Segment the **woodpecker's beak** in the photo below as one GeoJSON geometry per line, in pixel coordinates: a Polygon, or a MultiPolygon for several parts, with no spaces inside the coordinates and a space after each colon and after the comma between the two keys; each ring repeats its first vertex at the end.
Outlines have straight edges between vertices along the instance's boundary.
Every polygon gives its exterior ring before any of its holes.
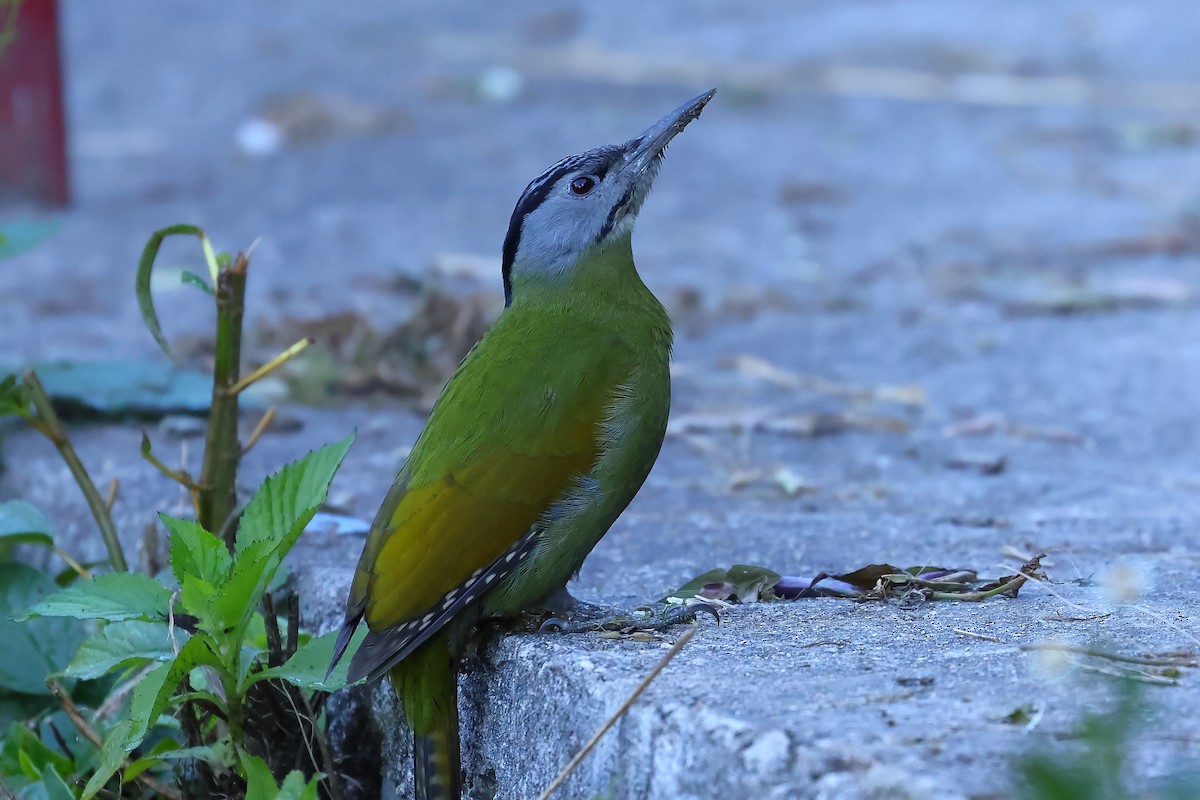
{"type": "Polygon", "coordinates": [[[657,166],[668,143],[692,121],[698,117],[705,106],[713,97],[716,90],[712,89],[684,104],[661,119],[644,132],[641,136],[629,141],[625,146],[627,151],[626,158],[622,171],[632,176],[643,174],[652,166],[657,166]]]}

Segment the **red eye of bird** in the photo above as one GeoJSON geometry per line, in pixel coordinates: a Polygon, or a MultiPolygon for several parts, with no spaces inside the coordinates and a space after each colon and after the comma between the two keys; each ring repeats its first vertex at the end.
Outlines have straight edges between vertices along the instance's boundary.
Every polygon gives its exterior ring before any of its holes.
{"type": "Polygon", "coordinates": [[[590,192],[595,187],[595,179],[585,176],[574,179],[571,184],[571,189],[574,194],[582,196],[590,192]]]}

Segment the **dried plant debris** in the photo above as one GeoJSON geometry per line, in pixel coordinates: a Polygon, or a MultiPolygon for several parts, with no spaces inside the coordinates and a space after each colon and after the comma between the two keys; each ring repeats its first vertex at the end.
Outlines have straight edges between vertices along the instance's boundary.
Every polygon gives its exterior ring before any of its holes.
{"type": "Polygon", "coordinates": [[[989,581],[980,580],[975,571],[968,569],[949,569],[927,565],[902,569],[889,564],[872,564],[844,574],[821,573],[811,579],[794,576],[783,576],[767,568],[745,565],[735,565],[728,569],[713,569],[696,577],[664,598],[669,602],[696,598],[741,603],[826,597],[853,599],[860,602],[897,600],[906,604],[917,604],[929,601],[950,601],[979,602],[996,596],[1017,597],[1021,586],[1029,579],[1044,579],[1040,560],[1046,556],[1040,553],[1024,563],[1018,573],[989,581]]]}
{"type": "Polygon", "coordinates": [[[1035,653],[1043,657],[1049,665],[1058,666],[1057,662],[1069,659],[1077,667],[1086,671],[1157,685],[1175,685],[1185,669],[1194,669],[1200,667],[1200,658],[1192,651],[1174,651],[1136,654],[1132,655],[1112,652],[1093,647],[1087,647],[1058,643],[1044,643],[1033,645],[1022,645],[1021,650],[1035,653]]]}
{"type": "Polygon", "coordinates": [[[692,434],[737,433],[753,432],[804,438],[813,438],[838,434],[854,430],[887,433],[907,433],[911,427],[908,421],[892,416],[851,412],[811,412],[775,415],[767,411],[754,412],[723,413],[719,412],[673,415],[666,433],[671,436],[684,436],[692,434]]]}
{"type": "Polygon", "coordinates": [[[1002,414],[994,412],[983,412],[942,427],[942,435],[949,438],[968,437],[979,437],[997,434],[1002,434],[1017,438],[1045,441],[1058,444],[1087,445],[1088,438],[1070,431],[1061,429],[1035,426],[1010,421],[1002,414]]]}
{"type": "Polygon", "coordinates": [[[763,567],[744,565],[734,565],[728,569],[716,568],[697,576],[667,596],[662,601],[685,601],[692,598],[700,598],[705,600],[734,601],[749,603],[778,599],[773,589],[782,579],[778,573],[763,567]]]}
{"type": "Polygon", "coordinates": [[[788,294],[775,288],[758,288],[742,287],[724,291],[719,297],[710,299],[701,289],[693,286],[682,286],[672,290],[663,298],[674,324],[681,334],[693,338],[702,335],[715,326],[732,321],[743,322],[750,321],[767,312],[794,312],[798,302],[788,294]]]}
{"type": "Polygon", "coordinates": [[[1004,301],[1006,312],[1013,316],[1052,315],[1067,315],[1117,311],[1121,310],[1169,307],[1188,305],[1195,300],[1195,290],[1187,283],[1174,279],[1140,275],[1127,277],[1104,285],[1089,284],[1064,286],[1047,290],[1034,296],[1004,301]]]}
{"type": "Polygon", "coordinates": [[[1007,465],[1006,455],[976,454],[962,454],[946,459],[945,465],[952,469],[977,472],[982,475],[991,476],[1003,473],[1007,465]]]}
{"type": "Polygon", "coordinates": [[[808,391],[817,394],[841,397],[851,400],[879,403],[891,403],[918,408],[927,404],[927,394],[922,387],[915,385],[897,385],[887,384],[871,387],[855,386],[831,380],[820,376],[798,373],[780,367],[763,358],[747,354],[738,354],[724,359],[718,364],[723,368],[731,370],[747,377],[761,380],[784,389],[808,391]]]}
{"type": "MultiPolygon", "coordinates": [[[[426,285],[413,299],[411,313],[397,326],[384,330],[363,315],[347,311],[316,318],[286,317],[276,322],[259,324],[248,334],[248,363],[260,360],[301,337],[313,337],[318,344],[302,357],[286,364],[277,373],[286,385],[289,400],[320,406],[342,397],[405,399],[426,410],[469,350],[493,322],[499,311],[491,295],[479,292],[458,294],[426,285]]],[[[208,355],[193,349],[192,357],[208,355]]]]}

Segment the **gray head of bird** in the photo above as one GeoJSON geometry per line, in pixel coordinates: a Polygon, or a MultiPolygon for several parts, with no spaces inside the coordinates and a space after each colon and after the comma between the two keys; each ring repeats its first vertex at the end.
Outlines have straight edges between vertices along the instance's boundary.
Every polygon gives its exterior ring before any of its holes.
{"type": "Polygon", "coordinates": [[[642,134],[622,144],[602,146],[558,161],[529,183],[515,206],[503,247],[503,274],[506,303],[512,303],[512,275],[563,276],[587,251],[628,234],[657,175],[669,141],[698,116],[715,93],[715,89],[694,98],[660,119],[642,134]]]}

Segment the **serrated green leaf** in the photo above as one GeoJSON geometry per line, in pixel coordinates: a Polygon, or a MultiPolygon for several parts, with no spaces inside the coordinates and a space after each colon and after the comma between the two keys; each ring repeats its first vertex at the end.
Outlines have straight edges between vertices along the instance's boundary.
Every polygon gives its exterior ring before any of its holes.
{"type": "Polygon", "coordinates": [[[3,644],[4,657],[0,659],[0,689],[32,695],[49,695],[44,679],[50,674],[62,669],[68,662],[84,635],[83,627],[78,621],[70,619],[38,619],[14,621],[26,608],[54,594],[58,589],[50,578],[32,567],[15,563],[0,563],[0,640],[3,644]]]}
{"type": "Polygon", "coordinates": [[[56,593],[29,608],[21,619],[37,617],[74,617],[80,619],[101,619],[109,621],[120,621],[133,619],[150,620],[166,620],[171,591],[162,584],[146,575],[138,573],[123,572],[106,574],[71,586],[56,593]]]}
{"type": "Polygon", "coordinates": [[[196,617],[198,629],[215,636],[225,631],[230,627],[213,607],[213,601],[216,591],[213,586],[201,578],[185,575],[182,580],[180,595],[181,607],[184,612],[196,617]]]}
{"type": "Polygon", "coordinates": [[[289,464],[266,480],[246,507],[239,524],[235,547],[235,555],[239,555],[256,542],[275,541],[286,552],[326,498],[330,484],[355,438],[352,434],[343,439],[313,451],[300,460],[289,464]]]}
{"type": "Polygon", "coordinates": [[[131,694],[128,719],[132,724],[124,747],[127,752],[139,746],[149,729],[155,724],[166,706],[170,696],[183,678],[195,665],[192,661],[195,652],[204,649],[203,643],[200,647],[190,649],[185,644],[174,662],[160,664],[144,674],[135,686],[131,694]],[[173,675],[178,677],[170,683],[173,675]]]}
{"type": "Polygon", "coordinates": [[[47,547],[53,547],[54,543],[49,522],[39,509],[31,504],[20,500],[0,503],[0,545],[7,544],[28,543],[37,544],[47,547]]]}
{"type": "Polygon", "coordinates": [[[216,588],[209,606],[215,619],[220,619],[240,643],[243,633],[282,562],[326,497],[330,483],[354,439],[352,435],[340,441],[323,447],[288,465],[267,479],[248,505],[242,516],[237,535],[233,568],[227,581],[216,588]]]}
{"type": "Polygon", "coordinates": [[[318,773],[306,779],[302,772],[294,770],[286,775],[277,795],[278,800],[318,800],[318,789],[323,775],[318,773]]]}
{"type": "Polygon", "coordinates": [[[194,668],[205,665],[223,671],[224,666],[210,638],[201,633],[193,636],[182,648],[173,662],[163,664],[151,671],[135,688],[130,702],[129,719],[135,723],[128,737],[126,749],[131,750],[141,743],[147,732],[158,720],[180,684],[194,668]]]}
{"type": "Polygon", "coordinates": [[[182,584],[186,576],[195,576],[214,586],[224,582],[228,577],[232,564],[232,559],[223,541],[205,530],[198,522],[174,518],[164,514],[159,515],[169,532],[171,566],[177,580],[182,584]]]}
{"type": "MultiPolygon", "coordinates": [[[[169,625],[165,622],[153,621],[127,620],[108,624],[98,633],[87,639],[81,644],[63,674],[84,679],[95,678],[139,660],[166,661],[175,658],[169,625]]],[[[189,634],[177,627],[174,631],[175,646],[184,644],[189,634]]]]}
{"type": "Polygon", "coordinates": [[[350,658],[368,631],[364,624],[355,634],[345,656],[333,671],[328,672],[338,631],[332,631],[320,637],[313,638],[298,648],[295,654],[283,665],[266,669],[250,676],[252,681],[274,678],[278,678],[304,689],[332,692],[345,687],[350,658]]]}
{"type": "Polygon", "coordinates": [[[215,589],[208,603],[214,631],[237,629],[236,637],[240,640],[270,582],[271,575],[278,567],[282,557],[276,553],[274,544],[270,542],[258,542],[238,556],[229,579],[220,587],[215,589]]]}
{"type": "Polygon", "coordinates": [[[127,719],[119,722],[108,731],[100,751],[95,771],[87,783],[81,795],[81,800],[89,800],[97,794],[117,772],[124,763],[127,751],[125,745],[129,738],[130,733],[135,727],[133,721],[127,719]]]}
{"type": "Polygon", "coordinates": [[[185,224],[178,224],[155,231],[144,248],[138,264],[135,287],[138,304],[144,323],[165,354],[170,357],[169,347],[163,335],[153,301],[151,289],[151,281],[154,263],[163,240],[169,236],[180,235],[192,235],[198,237],[205,249],[209,249],[207,239],[203,231],[197,226],[185,224]]]}

